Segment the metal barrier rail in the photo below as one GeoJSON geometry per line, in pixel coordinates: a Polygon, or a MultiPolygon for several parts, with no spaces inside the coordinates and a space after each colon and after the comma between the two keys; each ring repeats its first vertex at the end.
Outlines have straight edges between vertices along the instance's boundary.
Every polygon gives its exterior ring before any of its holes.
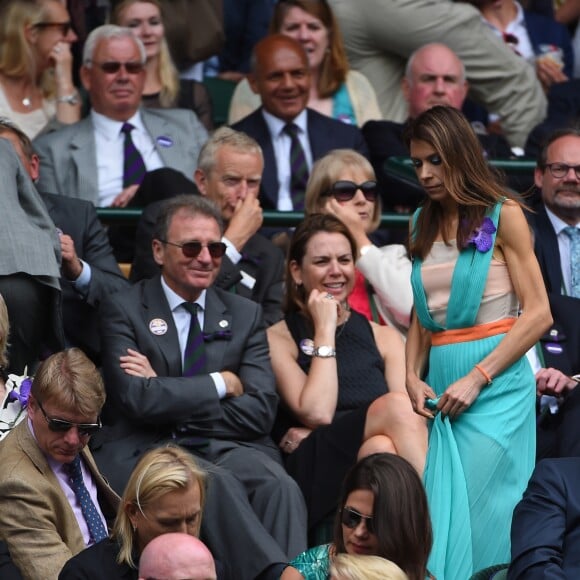
{"type": "MultiPolygon", "coordinates": [[[[136,224],[142,212],[141,208],[96,208],[99,219],[106,224],[136,224]]],[[[295,226],[303,220],[304,216],[303,212],[283,212],[268,210],[263,211],[264,219],[264,226],[279,227],[290,227],[295,226]]],[[[381,227],[388,228],[395,228],[404,229],[408,228],[410,216],[406,214],[388,213],[383,213],[381,219],[381,227]]]]}

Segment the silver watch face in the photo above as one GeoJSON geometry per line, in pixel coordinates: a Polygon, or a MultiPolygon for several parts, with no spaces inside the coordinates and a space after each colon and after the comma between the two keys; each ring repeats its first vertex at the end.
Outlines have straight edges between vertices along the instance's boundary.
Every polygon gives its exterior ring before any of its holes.
{"type": "Polygon", "coordinates": [[[316,349],[316,352],[317,356],[322,357],[330,357],[334,355],[334,350],[332,347],[328,346],[321,346],[316,349]]]}

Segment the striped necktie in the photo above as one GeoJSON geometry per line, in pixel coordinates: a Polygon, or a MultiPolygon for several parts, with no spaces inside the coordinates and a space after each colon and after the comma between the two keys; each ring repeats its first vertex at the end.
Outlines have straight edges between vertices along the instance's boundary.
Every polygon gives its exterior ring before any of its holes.
{"type": "Polygon", "coordinates": [[[182,305],[191,315],[190,327],[184,352],[183,376],[194,376],[205,373],[206,361],[205,345],[203,335],[198,320],[197,313],[200,306],[195,303],[184,302],[182,305]]]}
{"type": "Polygon", "coordinates": [[[70,484],[80,505],[83,516],[87,524],[91,538],[96,543],[106,538],[108,534],[97,509],[85,485],[82,474],[81,463],[81,458],[78,454],[72,462],[65,464],[65,467],[68,471],[70,484]]]}
{"type": "Polygon", "coordinates": [[[572,226],[567,226],[563,231],[570,239],[570,254],[571,276],[571,282],[570,295],[576,298],[580,298],[580,229],[572,226]]]}
{"type": "Polygon", "coordinates": [[[146,173],[145,164],[141,155],[134,143],[131,136],[131,132],[135,127],[129,123],[124,123],[120,131],[125,134],[124,143],[124,154],[123,177],[123,188],[136,184],[140,185],[146,173]]]}
{"type": "Polygon", "coordinates": [[[298,135],[299,129],[297,125],[293,123],[288,123],[284,128],[284,132],[291,138],[290,155],[290,168],[291,172],[290,185],[290,192],[294,211],[300,211],[304,209],[304,202],[306,187],[309,175],[309,171],[304,150],[300,142],[298,135]]]}

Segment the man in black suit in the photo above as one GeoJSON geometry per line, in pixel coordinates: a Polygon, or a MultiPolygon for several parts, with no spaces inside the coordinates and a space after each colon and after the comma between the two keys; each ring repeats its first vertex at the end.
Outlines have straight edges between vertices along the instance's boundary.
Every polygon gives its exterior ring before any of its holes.
{"type": "Polygon", "coordinates": [[[537,350],[539,360],[536,364],[538,394],[552,395],[565,398],[556,414],[546,412],[538,428],[538,456],[580,456],[580,389],[576,388],[578,377],[574,378],[580,371],[580,282],[578,278],[578,256],[574,255],[574,234],[580,229],[580,131],[576,129],[562,129],[553,133],[542,148],[534,174],[536,186],[541,190],[542,202],[529,217],[535,238],[535,250],[550,300],[554,324],[548,333],[543,337],[537,350]]]}
{"type": "Polygon", "coordinates": [[[580,577],[580,495],[578,483],[580,479],[580,459],[575,457],[542,460],[537,465],[522,499],[514,511],[511,530],[511,545],[512,559],[508,573],[508,580],[518,580],[571,579],[580,577]]]}
{"type": "Polygon", "coordinates": [[[282,35],[271,35],[263,39],[254,46],[253,70],[248,79],[252,90],[260,95],[263,104],[260,108],[232,126],[236,130],[245,132],[256,140],[262,148],[264,156],[264,171],[260,192],[260,200],[263,208],[284,211],[301,210],[304,206],[292,199],[292,178],[297,172],[294,163],[290,160],[293,138],[287,133],[289,125],[294,125],[309,171],[315,161],[333,149],[342,148],[351,148],[368,157],[368,150],[359,128],[338,121],[307,108],[310,92],[311,75],[306,54],[302,45],[293,39],[282,35]]]}
{"type": "Polygon", "coordinates": [[[200,196],[180,195],[167,200],[159,213],[153,236],[153,255],[162,275],[136,283],[128,292],[119,293],[102,304],[103,368],[108,397],[103,418],[108,430],[94,448],[96,460],[115,488],[122,489],[138,456],[152,446],[172,441],[189,449],[209,471],[209,484],[203,530],[204,539],[217,558],[229,566],[229,579],[278,578],[284,563],[306,548],[306,509],[299,488],[284,470],[279,451],[270,436],[278,401],[260,305],[214,286],[225,250],[222,218],[216,205],[200,196]]]}
{"type": "MultiPolygon", "coordinates": [[[[461,110],[468,93],[468,84],[463,63],[455,53],[445,45],[440,43],[430,43],[419,48],[409,58],[402,84],[402,92],[408,104],[408,121],[404,123],[389,121],[370,121],[365,124],[362,130],[370,150],[371,160],[383,192],[384,206],[391,207],[399,206],[409,210],[417,206],[424,198],[424,191],[417,185],[403,184],[385,171],[384,165],[389,157],[408,157],[409,153],[403,137],[406,128],[410,120],[414,119],[427,110],[437,105],[449,106],[461,110]]],[[[474,128],[487,155],[492,158],[510,157],[512,153],[508,143],[503,137],[487,134],[483,126],[480,122],[474,128]]]]}
{"type": "MultiPolygon", "coordinates": [[[[278,321],[282,315],[284,257],[280,249],[263,236],[257,233],[263,222],[263,214],[258,197],[264,164],[261,148],[254,139],[245,134],[223,126],[216,131],[202,147],[194,180],[200,193],[219,205],[226,229],[222,240],[227,247],[215,285],[261,304],[265,325],[270,325],[278,321]]],[[[155,202],[144,209],[137,228],[135,257],[131,270],[131,282],[158,275],[159,266],[154,262],[151,247],[152,233],[161,202],[155,202]]],[[[174,176],[182,184],[183,178],[178,174],[174,176]]],[[[157,172],[167,172],[172,170],[162,169],[157,172]]],[[[196,187],[191,183],[190,192],[196,187]]],[[[175,193],[185,193],[176,189],[175,193]]],[[[176,183],[175,187],[184,188],[176,183]]]]}
{"type": "MultiPolygon", "coordinates": [[[[108,238],[99,221],[94,207],[90,202],[54,194],[41,194],[42,199],[58,231],[62,254],[60,283],[62,291],[62,310],[65,339],[68,345],[80,347],[96,364],[100,364],[100,341],[98,327],[98,307],[103,297],[130,285],[119,268],[113,254],[108,238]]],[[[40,163],[29,139],[20,129],[6,119],[0,119],[0,135],[11,142],[24,167],[34,182],[39,178],[40,163]]]]}

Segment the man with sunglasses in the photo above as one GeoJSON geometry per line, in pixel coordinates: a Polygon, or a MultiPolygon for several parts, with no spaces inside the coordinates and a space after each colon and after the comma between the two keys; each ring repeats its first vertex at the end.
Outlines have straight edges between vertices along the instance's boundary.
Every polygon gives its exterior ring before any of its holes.
{"type": "Polygon", "coordinates": [[[239,580],[278,578],[284,563],[302,551],[306,543],[306,510],[300,490],[282,466],[280,455],[270,436],[278,402],[260,305],[214,286],[226,248],[220,211],[213,203],[198,195],[179,195],[165,201],[156,221],[152,244],[154,257],[162,275],[136,283],[128,292],[119,293],[104,302],[101,308],[103,367],[108,396],[105,412],[107,426],[101,446],[93,449],[97,462],[116,490],[123,489],[134,462],[148,447],[172,441],[189,449],[209,471],[210,479],[201,535],[217,559],[227,564],[227,578],[239,580]]]}
{"type": "MultiPolygon", "coordinates": [[[[157,170],[166,174],[168,178],[166,187],[178,193],[193,191],[200,193],[216,203],[220,209],[225,228],[222,240],[227,247],[216,282],[216,286],[253,300],[262,306],[264,322],[268,326],[280,320],[282,313],[284,254],[269,240],[258,233],[263,221],[263,213],[258,197],[264,163],[261,149],[255,140],[245,134],[226,127],[222,127],[215,131],[202,148],[194,176],[196,186],[167,169],[157,170]]],[[[153,258],[151,246],[152,231],[162,202],[156,202],[145,208],[137,226],[135,257],[132,265],[130,278],[132,282],[157,275],[159,269],[153,258]]]]}
{"type": "Polygon", "coordinates": [[[103,478],[86,446],[90,439],[101,427],[100,414],[105,398],[105,391],[101,377],[95,366],[79,349],[74,348],[54,354],[42,363],[33,381],[30,395],[20,392],[21,402],[27,415],[0,444],[0,539],[7,544],[12,559],[24,577],[30,580],[56,579],[65,562],[86,547],[103,539],[116,514],[119,498],[103,478]]]}
{"type": "Polygon", "coordinates": [[[154,109],[140,108],[145,81],[145,49],[141,41],[128,29],[111,25],[105,25],[92,30],[84,46],[81,80],[90,97],[92,109],[89,116],[79,122],[38,138],[34,143],[41,160],[41,174],[38,186],[40,191],[85,199],[100,207],[124,207],[128,204],[142,206],[152,200],[134,198],[145,173],[161,167],[171,167],[189,176],[193,175],[200,147],[207,138],[208,133],[192,111],[177,109],[154,109]]]}

